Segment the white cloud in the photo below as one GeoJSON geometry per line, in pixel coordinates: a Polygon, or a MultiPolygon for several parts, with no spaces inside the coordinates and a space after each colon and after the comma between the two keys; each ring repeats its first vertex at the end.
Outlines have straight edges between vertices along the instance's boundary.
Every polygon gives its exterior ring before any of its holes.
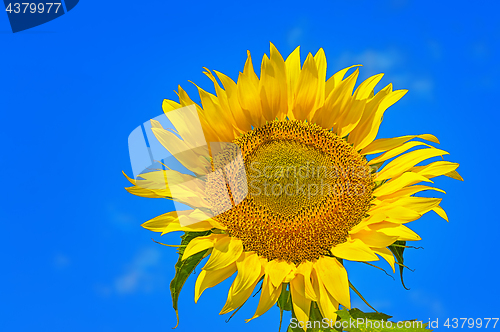
{"type": "Polygon", "coordinates": [[[142,249],[133,259],[131,263],[125,268],[125,272],[114,280],[114,290],[119,294],[128,294],[138,292],[150,292],[160,285],[163,285],[163,279],[162,274],[157,271],[160,264],[161,254],[159,249],[151,247],[151,248],[142,249]]]}
{"type": "Polygon", "coordinates": [[[363,66],[360,70],[360,79],[365,79],[370,76],[380,73],[386,73],[384,80],[388,81],[384,85],[392,82],[395,89],[409,89],[411,93],[417,93],[420,97],[431,98],[434,88],[434,84],[431,77],[423,75],[412,69],[411,65],[407,62],[405,57],[398,49],[392,48],[393,49],[379,50],[368,49],[360,53],[344,52],[337,59],[335,66],[336,70],[357,64],[362,64],[363,66]]]}
{"type": "Polygon", "coordinates": [[[433,91],[434,85],[433,81],[429,78],[421,78],[413,81],[412,84],[411,89],[416,92],[422,95],[425,95],[431,97],[433,91]]]}
{"type": "Polygon", "coordinates": [[[443,45],[435,40],[429,40],[427,44],[428,44],[428,50],[433,57],[434,59],[438,60],[442,59],[443,55],[443,45]]]}
{"type": "Polygon", "coordinates": [[[70,264],[70,260],[68,256],[61,253],[59,253],[55,255],[53,259],[53,263],[56,268],[61,269],[68,267],[70,264]]]}
{"type": "Polygon", "coordinates": [[[445,309],[440,299],[439,299],[433,294],[428,293],[420,290],[412,290],[410,297],[411,301],[415,303],[416,305],[429,308],[429,311],[438,316],[442,316],[446,314],[445,309]]]}
{"type": "Polygon", "coordinates": [[[303,29],[299,27],[294,27],[288,32],[287,41],[289,46],[294,48],[300,45],[300,41],[302,36],[303,36],[303,29]]]}
{"type": "Polygon", "coordinates": [[[108,205],[107,209],[108,215],[108,220],[117,228],[122,231],[128,231],[135,230],[139,222],[133,215],[125,213],[119,210],[116,206],[112,205],[108,205]]]}
{"type": "Polygon", "coordinates": [[[372,75],[376,73],[388,71],[399,65],[402,61],[402,57],[400,53],[395,50],[376,51],[374,50],[368,49],[360,53],[343,52],[337,59],[338,68],[345,67],[356,64],[363,64],[363,71],[368,75],[372,75]]]}
{"type": "Polygon", "coordinates": [[[309,24],[308,19],[302,18],[297,21],[293,23],[293,24],[286,33],[286,39],[288,46],[294,49],[298,46],[304,44],[306,38],[309,42],[312,36],[308,35],[308,28],[309,24]]]}

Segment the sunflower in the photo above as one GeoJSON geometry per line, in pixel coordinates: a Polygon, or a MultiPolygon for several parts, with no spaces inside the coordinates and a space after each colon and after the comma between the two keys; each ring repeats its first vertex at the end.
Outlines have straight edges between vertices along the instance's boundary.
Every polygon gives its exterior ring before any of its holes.
{"type": "Polygon", "coordinates": [[[405,225],[432,210],[448,221],[439,198],[417,197],[413,194],[429,190],[445,192],[432,186],[432,178],[441,175],[461,179],[456,170],[459,164],[441,160],[419,166],[422,161],[449,154],[427,143],[440,143],[435,136],[428,134],[376,139],[384,112],[406,94],[407,90],[394,90],[391,83],[375,94],[373,90],[384,74],[372,76],[355,87],[360,65],[344,68],[326,80],[327,61],[322,48],[314,56],[309,53],[302,66],[298,47],[285,60],[271,43],[270,57],[263,56],[259,77],[255,73],[249,51],[245,65],[236,82],[220,72],[204,72],[214,84],[215,95],[198,87],[201,105],[196,104],[179,85],[178,91],[179,103],[164,99],[163,110],[175,129],[163,128],[159,121],[151,120],[151,127],[156,139],[186,168],[185,172],[169,169],[150,171],[130,180],[134,186],[126,189],[135,195],[170,199],[188,206],[186,210],[169,212],[144,223],[142,227],[163,234],[180,230],[192,235],[181,251],[181,261],[194,256],[209,257],[197,278],[195,288],[195,303],[206,289],[214,286],[237,273],[220,314],[228,313],[242,306],[260,282],[260,299],[252,320],[270,309],[284,292],[290,295],[294,317],[305,325],[310,318],[311,307],[318,308],[322,317],[335,321],[339,305],[350,309],[350,285],[343,260],[367,262],[385,259],[394,270],[395,258],[388,247],[397,241],[416,241],[422,238],[405,225]],[[356,68],[349,76],[344,77],[351,68],[356,68]]]}

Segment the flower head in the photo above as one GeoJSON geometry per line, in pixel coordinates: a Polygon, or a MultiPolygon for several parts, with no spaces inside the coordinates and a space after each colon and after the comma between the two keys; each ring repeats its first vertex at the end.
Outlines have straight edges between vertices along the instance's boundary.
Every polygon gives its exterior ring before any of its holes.
{"type": "Polygon", "coordinates": [[[181,261],[199,255],[198,263],[205,255],[210,257],[196,280],[195,302],[206,288],[216,285],[237,272],[221,314],[229,312],[243,305],[257,285],[261,282],[260,300],[253,318],[260,316],[273,306],[282,294],[290,294],[294,313],[299,321],[308,322],[312,302],[318,308],[322,316],[335,321],[339,304],[350,309],[349,279],[342,261],[377,261],[381,256],[394,269],[395,259],[388,247],[397,241],[415,241],[421,238],[406,225],[432,210],[447,220],[440,198],[417,197],[413,195],[426,190],[443,191],[431,186],[433,177],[444,175],[461,180],[456,170],[458,164],[442,160],[423,165],[419,163],[448,153],[428,143],[440,143],[433,135],[427,134],[375,139],[385,111],[406,94],[407,90],[393,90],[391,83],[377,93],[373,91],[383,74],[372,76],[355,87],[359,68],[346,77],[347,72],[358,65],[343,69],[326,80],[326,56],[321,48],[315,55],[309,54],[302,66],[298,48],[284,60],[272,43],[269,57],[263,56],[259,77],[254,71],[250,53],[237,82],[219,72],[204,72],[215,85],[215,95],[198,88],[201,105],[195,104],[182,88],[178,90],[179,102],[164,100],[163,111],[176,129],[166,129],[157,121],[150,121],[155,138],[189,171],[183,172],[171,169],[148,172],[130,180],[135,186],[126,189],[139,196],[171,198],[192,208],[184,211],[172,211],[144,223],[143,227],[163,234],[179,230],[195,234],[181,251],[181,261]]]}

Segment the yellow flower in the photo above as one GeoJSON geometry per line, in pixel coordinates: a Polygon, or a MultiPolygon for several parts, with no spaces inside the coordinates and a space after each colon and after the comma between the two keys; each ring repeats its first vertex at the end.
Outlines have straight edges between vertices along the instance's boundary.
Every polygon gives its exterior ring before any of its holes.
{"type": "Polygon", "coordinates": [[[432,210],[447,220],[440,198],[414,197],[416,193],[427,190],[443,191],[428,185],[433,177],[441,175],[461,179],[456,170],[459,164],[446,161],[436,161],[424,166],[418,164],[430,158],[449,154],[415,138],[439,144],[436,137],[430,134],[414,135],[375,140],[385,111],[406,94],[407,90],[393,90],[391,83],[374,95],[374,88],[384,74],[371,76],[354,89],[359,70],[344,78],[349,69],[360,66],[345,68],[326,80],[326,58],[322,48],[315,55],[309,54],[301,67],[299,47],[284,60],[272,43],[269,58],[264,54],[259,78],[254,71],[250,54],[236,82],[222,73],[214,71],[222,86],[208,68],[205,73],[214,83],[216,95],[198,88],[202,106],[194,103],[180,86],[178,91],[179,103],[169,100],[163,101],[163,110],[176,129],[165,130],[158,121],[151,120],[152,130],[160,143],[194,175],[169,169],[143,173],[138,180],[129,179],[135,186],[126,189],[139,196],[170,198],[193,208],[186,211],[172,211],[144,223],[143,227],[163,234],[175,231],[195,232],[210,231],[208,235],[195,237],[184,249],[182,260],[206,250],[210,257],[196,280],[195,302],[206,288],[216,285],[237,272],[221,314],[230,312],[244,304],[260,281],[260,300],[253,318],[260,316],[275,304],[283,290],[290,290],[293,311],[299,322],[308,322],[311,303],[315,302],[323,317],[335,320],[339,304],[350,309],[349,280],[341,260],[360,261],[378,261],[380,256],[394,268],[395,259],[388,247],[396,241],[416,241],[422,238],[405,225],[432,210]],[[233,144],[216,146],[212,142],[229,142],[233,144]],[[387,161],[386,165],[378,171],[378,166],[387,161]],[[373,158],[366,157],[374,154],[381,154],[373,158]],[[211,143],[204,147],[204,139],[211,143]]]}

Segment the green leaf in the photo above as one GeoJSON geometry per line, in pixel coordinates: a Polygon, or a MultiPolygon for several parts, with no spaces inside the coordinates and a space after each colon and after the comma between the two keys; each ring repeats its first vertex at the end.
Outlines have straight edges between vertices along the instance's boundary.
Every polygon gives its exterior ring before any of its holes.
{"type": "MultiPolygon", "coordinates": [[[[312,302],[309,317],[310,321],[307,326],[307,330],[305,331],[296,324],[290,324],[286,332],[342,332],[340,331],[350,332],[386,332],[390,331],[411,332],[426,332],[431,331],[426,328],[428,323],[424,324],[415,320],[411,321],[393,322],[389,320],[392,316],[376,312],[372,312],[366,313],[356,308],[350,310],[344,309],[337,311],[338,316],[334,328],[328,327],[327,322],[323,322],[323,318],[315,302],[312,302]]],[[[296,318],[292,310],[292,319],[296,318]]]]}
{"type": "Polygon", "coordinates": [[[358,309],[353,308],[349,312],[345,307],[341,310],[337,311],[337,313],[341,319],[339,323],[344,325],[343,331],[354,332],[385,332],[389,331],[410,332],[426,332],[431,331],[426,328],[428,323],[424,324],[415,320],[411,321],[393,322],[386,320],[392,316],[379,313],[365,313],[358,309]]]}
{"type": "Polygon", "coordinates": [[[374,320],[383,320],[381,319],[387,320],[393,317],[391,316],[383,313],[377,312],[372,312],[366,313],[356,308],[352,308],[349,312],[349,313],[353,319],[362,318],[366,318],[374,320]]]}
{"type": "Polygon", "coordinates": [[[282,290],[279,298],[277,302],[278,306],[281,310],[290,311],[292,310],[292,304],[291,299],[290,292],[288,288],[288,284],[287,283],[286,287],[282,287],[282,290]]]}
{"type": "Polygon", "coordinates": [[[174,328],[178,326],[179,322],[178,307],[178,300],[180,292],[184,284],[190,275],[203,258],[208,249],[201,252],[193,255],[184,260],[181,260],[182,256],[187,245],[191,240],[197,237],[201,236],[205,236],[211,233],[209,230],[204,232],[185,232],[183,236],[181,236],[181,245],[178,250],[179,257],[177,262],[175,266],[176,273],[173,279],[170,284],[170,289],[172,297],[173,307],[176,313],[177,320],[177,324],[174,328]]]}
{"type": "Polygon", "coordinates": [[[281,327],[283,318],[283,310],[290,311],[292,310],[292,304],[291,299],[290,292],[288,288],[290,284],[286,284],[282,289],[280,296],[278,299],[277,304],[280,310],[280,318],[279,331],[281,331],[281,327]]]}
{"type": "Polygon", "coordinates": [[[403,271],[405,266],[404,265],[403,253],[406,245],[406,241],[397,241],[393,244],[395,244],[388,247],[394,255],[399,265],[401,280],[403,286],[406,290],[410,290],[405,285],[403,279],[403,271]]]}

